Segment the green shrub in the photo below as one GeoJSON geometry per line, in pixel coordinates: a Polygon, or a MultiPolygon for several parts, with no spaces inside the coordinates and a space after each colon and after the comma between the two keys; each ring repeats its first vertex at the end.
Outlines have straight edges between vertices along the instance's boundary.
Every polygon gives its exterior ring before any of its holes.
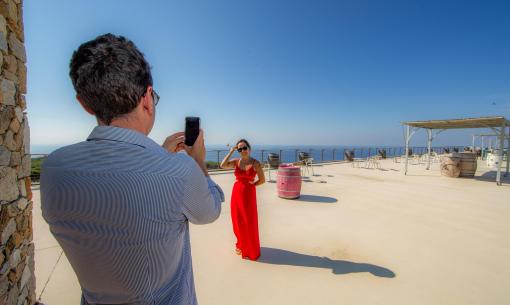
{"type": "Polygon", "coordinates": [[[38,158],[32,158],[31,163],[31,178],[35,180],[39,180],[41,172],[41,168],[43,161],[46,158],[40,157],[38,158]]]}
{"type": "Polygon", "coordinates": [[[206,167],[209,169],[217,169],[219,168],[219,164],[218,162],[210,161],[206,161],[206,167]]]}

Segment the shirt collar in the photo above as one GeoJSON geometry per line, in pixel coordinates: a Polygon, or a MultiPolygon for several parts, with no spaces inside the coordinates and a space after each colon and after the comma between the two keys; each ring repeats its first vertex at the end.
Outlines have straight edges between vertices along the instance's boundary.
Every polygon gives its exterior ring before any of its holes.
{"type": "Polygon", "coordinates": [[[152,150],[164,150],[161,146],[145,135],[137,131],[130,129],[111,126],[96,126],[88,137],[86,141],[105,140],[128,143],[152,150]]]}

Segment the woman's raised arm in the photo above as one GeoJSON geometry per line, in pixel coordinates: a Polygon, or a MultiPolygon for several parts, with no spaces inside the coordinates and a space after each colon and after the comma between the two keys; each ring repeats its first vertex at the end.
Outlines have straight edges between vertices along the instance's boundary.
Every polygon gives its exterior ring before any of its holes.
{"type": "Polygon", "coordinates": [[[225,157],[220,164],[220,168],[224,169],[228,169],[235,168],[236,161],[237,161],[236,159],[232,160],[230,160],[230,158],[236,149],[236,147],[231,147],[229,152],[225,157]]]}

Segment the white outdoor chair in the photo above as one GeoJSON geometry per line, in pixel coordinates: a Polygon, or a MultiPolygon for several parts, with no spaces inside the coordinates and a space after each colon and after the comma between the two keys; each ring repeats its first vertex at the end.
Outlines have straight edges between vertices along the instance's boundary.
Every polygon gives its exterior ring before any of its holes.
{"type": "Polygon", "coordinates": [[[362,168],[367,168],[369,164],[370,160],[369,160],[370,158],[368,157],[366,158],[354,158],[352,164],[351,162],[352,167],[362,168]]]}
{"type": "Polygon", "coordinates": [[[421,162],[421,156],[417,155],[412,155],[409,159],[409,164],[413,165],[417,165],[421,164],[422,160],[421,162]]]}
{"type": "Polygon", "coordinates": [[[270,181],[272,181],[271,176],[271,170],[278,170],[279,164],[280,166],[280,161],[279,154],[273,153],[269,153],[267,157],[266,169],[268,174],[269,180],[270,181]]]}
{"type": "Polygon", "coordinates": [[[367,163],[366,167],[369,168],[374,168],[380,169],[380,161],[381,157],[379,156],[372,156],[374,157],[370,157],[367,159],[367,163]]]}

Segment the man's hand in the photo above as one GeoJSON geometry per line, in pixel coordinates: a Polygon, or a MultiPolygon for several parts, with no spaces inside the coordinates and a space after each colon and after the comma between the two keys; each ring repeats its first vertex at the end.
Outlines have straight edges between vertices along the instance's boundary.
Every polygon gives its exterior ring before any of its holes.
{"type": "Polygon", "coordinates": [[[175,153],[180,151],[185,148],[184,147],[184,132],[178,132],[171,135],[165,139],[165,141],[162,146],[169,152],[171,153],[175,153]]]}
{"type": "Polygon", "coordinates": [[[207,169],[205,164],[206,152],[205,147],[203,130],[201,128],[198,136],[193,146],[184,146],[185,149],[189,156],[193,158],[198,164],[203,171],[206,176],[208,176],[208,174],[207,169]]]}

